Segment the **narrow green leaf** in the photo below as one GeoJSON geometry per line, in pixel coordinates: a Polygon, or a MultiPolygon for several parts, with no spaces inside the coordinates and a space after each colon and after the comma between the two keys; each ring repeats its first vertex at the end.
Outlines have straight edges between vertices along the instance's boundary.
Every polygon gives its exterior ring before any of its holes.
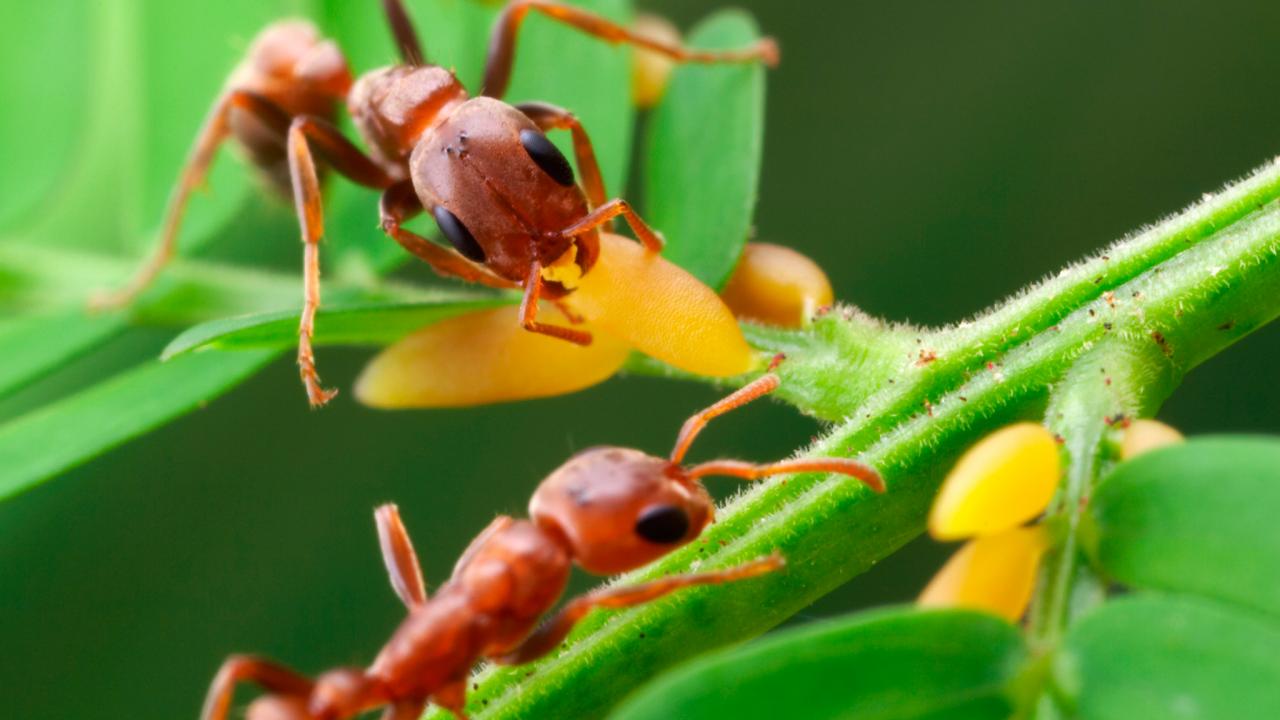
{"type": "Polygon", "coordinates": [[[1207,437],[1146,454],[1121,465],[1102,482],[1089,507],[1082,530],[1090,553],[1108,576],[1133,587],[1185,592],[1235,603],[1280,617],[1280,533],[1276,529],[1276,517],[1280,509],[1280,439],[1257,437],[1207,437]]]}
{"type": "Polygon", "coordinates": [[[923,612],[910,609],[892,609],[788,631],[744,647],[708,655],[668,673],[633,695],[610,716],[615,720],[691,720],[727,718],[800,717],[811,719],[922,720],[926,718],[958,720],[1004,720],[1012,711],[1009,689],[1027,654],[1019,630],[997,617],[968,611],[923,612]]]}
{"type": "MultiPolygon", "coordinates": [[[[765,71],[760,63],[741,65],[686,65],[675,69],[664,99],[653,112],[647,144],[647,166],[645,170],[645,218],[664,234],[668,244],[664,255],[713,287],[721,287],[734,267],[749,233],[756,201],[763,144],[765,71]]],[[[742,48],[753,44],[760,36],[752,17],[740,11],[725,11],[716,14],[693,30],[687,42],[693,46],[712,49],[742,48]]]]}
{"type": "MultiPolygon", "coordinates": [[[[461,314],[514,303],[516,298],[472,299],[393,304],[356,304],[322,309],[317,315],[315,345],[386,345],[417,329],[461,314]]],[[[288,348],[298,343],[299,312],[282,311],[214,320],[188,329],[175,338],[162,352],[162,359],[169,359],[194,350],[213,348],[231,349],[242,348],[288,348]]]]}
{"type": "MultiPolygon", "coordinates": [[[[301,277],[204,261],[179,259],[174,261],[132,310],[134,321],[160,325],[188,325],[222,317],[299,308],[302,302],[301,277]]],[[[0,308],[21,312],[56,307],[84,307],[88,288],[112,287],[132,271],[133,261],[77,251],[35,247],[24,243],[0,242],[0,308]]],[[[483,299],[483,295],[465,290],[420,288],[383,281],[372,289],[329,281],[324,284],[325,307],[362,302],[422,302],[483,299]]]]}
{"type": "Polygon", "coordinates": [[[0,174],[0,226],[8,227],[30,219],[30,214],[54,189],[71,164],[79,145],[69,139],[79,136],[90,115],[84,112],[89,80],[89,59],[83,50],[91,46],[92,15],[81,0],[50,0],[38,3],[8,2],[0,6],[0,67],[6,68],[4,81],[0,83],[0,106],[9,109],[0,114],[0,136],[9,139],[5,144],[4,172],[0,174]]]}
{"type": "Polygon", "coordinates": [[[262,367],[277,354],[271,351],[201,353],[167,363],[152,361],[0,426],[0,499],[10,497],[206,403],[262,367]]]}
{"type": "Polygon", "coordinates": [[[5,359],[0,365],[0,398],[5,395],[44,375],[116,334],[124,327],[123,319],[117,315],[105,316],[90,316],[81,310],[74,310],[20,317],[0,322],[0,355],[5,359]]]}
{"type": "Polygon", "coordinates": [[[1241,720],[1271,720],[1280,716],[1280,628],[1251,613],[1206,600],[1145,594],[1113,600],[1075,624],[1053,662],[1053,680],[1057,690],[1079,720],[1131,720],[1135,718],[1167,718],[1241,720]]]}

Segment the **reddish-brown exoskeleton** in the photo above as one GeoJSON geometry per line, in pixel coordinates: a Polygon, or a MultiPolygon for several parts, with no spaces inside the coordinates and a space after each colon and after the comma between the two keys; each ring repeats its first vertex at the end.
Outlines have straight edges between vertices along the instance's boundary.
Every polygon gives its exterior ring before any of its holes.
{"type": "Polygon", "coordinates": [[[578,621],[594,608],[621,608],[649,602],[684,587],[741,580],[777,570],[784,564],[777,554],[728,569],[668,577],[639,585],[607,587],[574,599],[538,627],[538,619],[550,610],[564,590],[573,562],[592,574],[608,575],[640,567],[697,538],[713,517],[714,505],[700,479],[714,474],[749,479],[794,472],[835,472],[855,477],[880,492],[884,484],[874,469],[848,458],[807,458],[762,465],[723,459],[686,467],[681,464],[690,445],[709,420],[776,389],[778,378],[770,373],[693,416],[683,425],[669,459],[619,447],[597,447],[578,453],[544,480],[531,498],[528,521],[499,516],[472,542],[456,565],[450,580],[428,599],[414,550],[394,506],[382,506],[375,514],[383,556],[394,589],[410,612],[368,669],[348,668],[331,671],[313,681],[275,663],[250,657],[233,657],[222,666],[211,687],[203,710],[203,720],[225,720],[237,681],[252,681],[269,691],[249,706],[247,720],[341,720],[384,706],[383,720],[416,719],[430,700],[463,718],[468,672],[481,657],[503,664],[527,663],[555,649],[578,621]]]}
{"type": "Polygon", "coordinates": [[[231,135],[249,150],[250,158],[275,181],[290,182],[304,241],[304,303],[297,362],[312,406],[323,405],[335,392],[321,387],[312,350],[314,315],[320,302],[318,245],[323,234],[323,215],[315,159],[359,184],[383,190],[380,211],[382,230],[440,274],[500,288],[524,288],[521,321],[526,329],[581,344],[590,343],[590,333],[537,321],[539,297],[555,300],[570,292],[561,283],[544,278],[543,270],[558,261],[575,263],[585,273],[599,254],[598,230],[622,214],[646,248],[656,252],[663,242],[621,199],[607,200],[591,141],[573,113],[541,102],[512,106],[501,101],[511,75],[518,31],[531,9],[610,43],[626,42],[662,53],[680,62],[776,62],[777,48],[770,39],[743,51],[698,51],[649,39],[600,17],[553,0],[510,0],[497,20],[490,46],[481,96],[470,98],[451,70],[426,63],[416,35],[400,0],[383,0],[404,64],[373,70],[352,83],[348,67],[331,44],[318,40],[312,26],[295,20],[270,27],[255,42],[248,61],[233,76],[203,128],[177,186],[155,253],[124,291],[98,300],[99,305],[125,304],[147,286],[173,254],[181,217],[192,188],[200,183],[219,143],[231,135]],[[344,98],[369,154],[354,146],[331,122],[331,105],[344,98]],[[426,208],[453,249],[438,246],[401,226],[426,208]],[[543,133],[556,128],[571,131],[580,180],[576,183],[572,166],[543,133]]]}

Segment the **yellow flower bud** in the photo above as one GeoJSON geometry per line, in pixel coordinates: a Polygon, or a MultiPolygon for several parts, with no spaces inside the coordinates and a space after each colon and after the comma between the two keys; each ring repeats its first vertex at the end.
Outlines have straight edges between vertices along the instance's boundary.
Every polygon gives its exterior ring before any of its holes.
{"type": "Polygon", "coordinates": [[[807,323],[817,308],[830,305],[833,301],[833,292],[825,272],[810,258],[788,247],[766,243],[747,243],[737,266],[721,294],[726,303],[737,317],[783,327],[800,327],[807,323]]]}
{"type": "Polygon", "coordinates": [[[1019,423],[990,434],[965,453],[944,481],[929,517],[929,532],[937,539],[947,540],[998,533],[1021,524],[1041,513],[1052,498],[1060,476],[1059,449],[1052,435],[1042,426],[1032,423],[1019,423]]]}
{"type": "MultiPolygon", "coordinates": [[[[671,73],[675,65],[675,61],[665,55],[638,46],[633,53],[632,93],[633,101],[637,107],[645,109],[650,108],[657,104],[664,94],[671,73]]],[[[654,14],[642,13],[636,16],[631,29],[638,34],[654,40],[677,46],[681,41],[681,33],[669,20],[654,14]]]]}
{"type": "Polygon", "coordinates": [[[1020,619],[1027,609],[1034,587],[1038,567],[1046,545],[1042,529],[1038,526],[1016,528],[969,541],[954,554],[929,583],[918,599],[918,605],[929,607],[960,607],[986,610],[1014,622],[1020,619]]]}
{"type": "MultiPolygon", "coordinates": [[[[617,371],[629,353],[627,343],[589,326],[578,326],[594,333],[592,344],[585,347],[525,330],[521,325],[517,306],[507,306],[460,315],[426,327],[389,346],[368,364],[355,384],[355,396],[364,404],[380,408],[455,407],[559,395],[586,388],[607,379],[617,371]]],[[[552,306],[542,307],[542,316],[548,320],[561,318],[552,306]]]]}
{"type": "Polygon", "coordinates": [[[723,377],[745,373],[755,365],[755,357],[730,310],[712,290],[684,270],[656,254],[648,252],[638,242],[616,235],[601,232],[600,256],[595,265],[581,277],[576,289],[564,298],[564,304],[601,330],[630,342],[636,349],[683,370],[702,375],[723,377]]]}
{"type": "Polygon", "coordinates": [[[1185,438],[1178,430],[1164,423],[1150,419],[1141,419],[1132,422],[1124,431],[1121,446],[1121,460],[1127,460],[1149,451],[1165,446],[1182,442],[1185,438]]]}

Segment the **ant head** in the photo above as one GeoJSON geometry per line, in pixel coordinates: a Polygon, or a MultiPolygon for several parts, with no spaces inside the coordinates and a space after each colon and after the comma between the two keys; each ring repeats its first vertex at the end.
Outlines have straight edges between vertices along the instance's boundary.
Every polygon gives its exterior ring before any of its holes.
{"type": "Polygon", "coordinates": [[[703,486],[686,478],[680,468],[667,460],[650,456],[635,450],[613,447],[599,447],[579,452],[543,481],[533,496],[528,512],[539,528],[564,538],[575,560],[583,569],[596,574],[612,574],[640,567],[697,537],[712,518],[713,503],[703,486]]]}

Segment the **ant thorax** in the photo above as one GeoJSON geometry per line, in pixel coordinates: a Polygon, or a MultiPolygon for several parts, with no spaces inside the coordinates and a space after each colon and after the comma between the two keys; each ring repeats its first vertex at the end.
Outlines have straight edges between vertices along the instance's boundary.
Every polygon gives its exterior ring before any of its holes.
{"type": "Polygon", "coordinates": [[[435,65],[415,66],[395,65],[368,72],[357,80],[348,97],[348,109],[359,133],[376,159],[389,168],[403,169],[404,164],[425,131],[435,122],[450,115],[456,107],[468,99],[466,90],[451,71],[435,65]]]}

